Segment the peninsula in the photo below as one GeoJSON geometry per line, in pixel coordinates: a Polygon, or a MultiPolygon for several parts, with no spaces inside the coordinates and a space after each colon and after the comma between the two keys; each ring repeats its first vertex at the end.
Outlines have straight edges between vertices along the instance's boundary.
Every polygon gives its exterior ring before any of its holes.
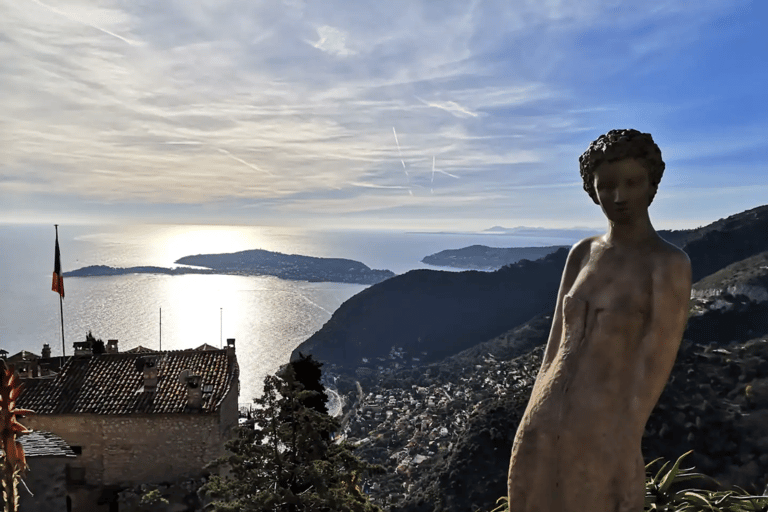
{"type": "Polygon", "coordinates": [[[269,275],[284,279],[317,282],[336,282],[356,284],[374,284],[394,276],[390,270],[373,270],[359,261],[337,258],[325,258],[297,255],[290,255],[259,249],[254,249],[232,253],[191,255],[180,258],[174,263],[187,266],[169,268],[154,266],[139,266],[123,268],[100,265],[89,266],[64,273],[64,277],[84,277],[107,276],[143,273],[172,275],[193,274],[213,274],[254,276],[269,275]]]}
{"type": "Polygon", "coordinates": [[[554,252],[563,247],[567,248],[571,246],[526,247],[504,248],[498,248],[481,245],[473,245],[466,248],[445,250],[425,257],[420,261],[433,266],[453,267],[463,269],[496,270],[506,265],[515,263],[523,259],[536,260],[554,252]]]}

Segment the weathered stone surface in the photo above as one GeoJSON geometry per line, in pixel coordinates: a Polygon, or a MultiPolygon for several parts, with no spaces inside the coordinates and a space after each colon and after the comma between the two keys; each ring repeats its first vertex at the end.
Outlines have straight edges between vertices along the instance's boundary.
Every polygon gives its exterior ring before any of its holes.
{"type": "MultiPolygon", "coordinates": [[[[643,509],[645,473],[640,441],[647,420],[669,376],[686,323],[691,286],[691,267],[687,255],[661,238],[651,225],[648,210],[665,166],[651,136],[634,130],[612,130],[592,143],[580,160],[584,187],[609,221],[606,235],[588,237],[573,246],[565,266],[547,348],[529,402],[515,436],[508,477],[509,508],[511,512],[537,512],[542,510],[608,512],[643,509]]],[[[678,411],[677,420],[685,417],[678,411]]]]}

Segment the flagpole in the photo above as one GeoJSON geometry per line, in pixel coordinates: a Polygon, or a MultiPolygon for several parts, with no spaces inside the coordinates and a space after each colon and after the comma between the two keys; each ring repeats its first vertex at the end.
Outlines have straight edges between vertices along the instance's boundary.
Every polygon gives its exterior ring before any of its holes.
{"type": "MultiPolygon", "coordinates": [[[[64,331],[63,308],[63,298],[62,293],[59,293],[60,305],[61,330],[62,340],[62,356],[66,357],[65,350],[65,340],[64,331]]],[[[58,247],[58,224],[55,224],[57,249],[58,247]]]]}
{"type": "Polygon", "coordinates": [[[63,316],[63,300],[61,295],[59,295],[60,301],[60,312],[61,320],[62,342],[62,355],[66,357],[65,350],[64,327],[63,316]]]}

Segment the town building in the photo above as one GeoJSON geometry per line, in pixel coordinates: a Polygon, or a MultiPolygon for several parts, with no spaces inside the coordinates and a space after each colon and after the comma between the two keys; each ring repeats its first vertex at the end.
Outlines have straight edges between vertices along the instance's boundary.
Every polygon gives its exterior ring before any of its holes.
{"type": "Polygon", "coordinates": [[[24,387],[16,407],[33,410],[35,414],[23,419],[23,423],[28,429],[51,433],[64,441],[75,457],[68,457],[63,467],[66,495],[62,503],[50,503],[44,510],[111,512],[119,510],[118,492],[144,484],[161,483],[204,476],[207,464],[224,454],[224,445],[230,430],[238,421],[239,370],[235,354],[234,339],[229,339],[226,348],[211,350],[209,346],[179,351],[142,351],[118,352],[117,341],[111,340],[105,352],[93,355],[85,346],[76,347],[76,356],[69,357],[57,373],[27,371],[23,376],[24,387]]]}
{"type": "Polygon", "coordinates": [[[20,511],[67,510],[67,504],[66,469],[67,465],[74,462],[76,455],[63,439],[49,432],[36,431],[19,437],[25,453],[28,469],[18,490],[20,498],[20,511]],[[59,504],[59,508],[51,508],[51,504],[59,504]]]}

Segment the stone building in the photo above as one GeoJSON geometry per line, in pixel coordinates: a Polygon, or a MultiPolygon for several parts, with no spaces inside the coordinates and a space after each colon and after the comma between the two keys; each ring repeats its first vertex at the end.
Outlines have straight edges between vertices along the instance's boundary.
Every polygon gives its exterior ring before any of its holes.
{"type": "Polygon", "coordinates": [[[63,439],[49,432],[36,431],[19,437],[24,450],[28,466],[28,470],[24,479],[24,485],[19,486],[20,504],[20,512],[52,510],[66,510],[67,499],[66,478],[66,467],[76,459],[76,455],[63,439]],[[59,508],[52,508],[51,504],[59,504],[59,508]]]}
{"type": "Polygon", "coordinates": [[[24,419],[24,424],[28,429],[50,432],[63,439],[77,456],[65,465],[66,502],[45,509],[97,512],[118,511],[117,493],[121,490],[142,484],[160,483],[189,478],[198,478],[205,474],[204,466],[223,454],[228,432],[238,422],[239,371],[235,355],[234,340],[228,340],[227,348],[220,350],[147,351],[119,352],[115,343],[113,349],[98,355],[81,353],[68,359],[57,374],[23,379],[24,387],[16,407],[34,410],[35,414],[24,419]]]}

